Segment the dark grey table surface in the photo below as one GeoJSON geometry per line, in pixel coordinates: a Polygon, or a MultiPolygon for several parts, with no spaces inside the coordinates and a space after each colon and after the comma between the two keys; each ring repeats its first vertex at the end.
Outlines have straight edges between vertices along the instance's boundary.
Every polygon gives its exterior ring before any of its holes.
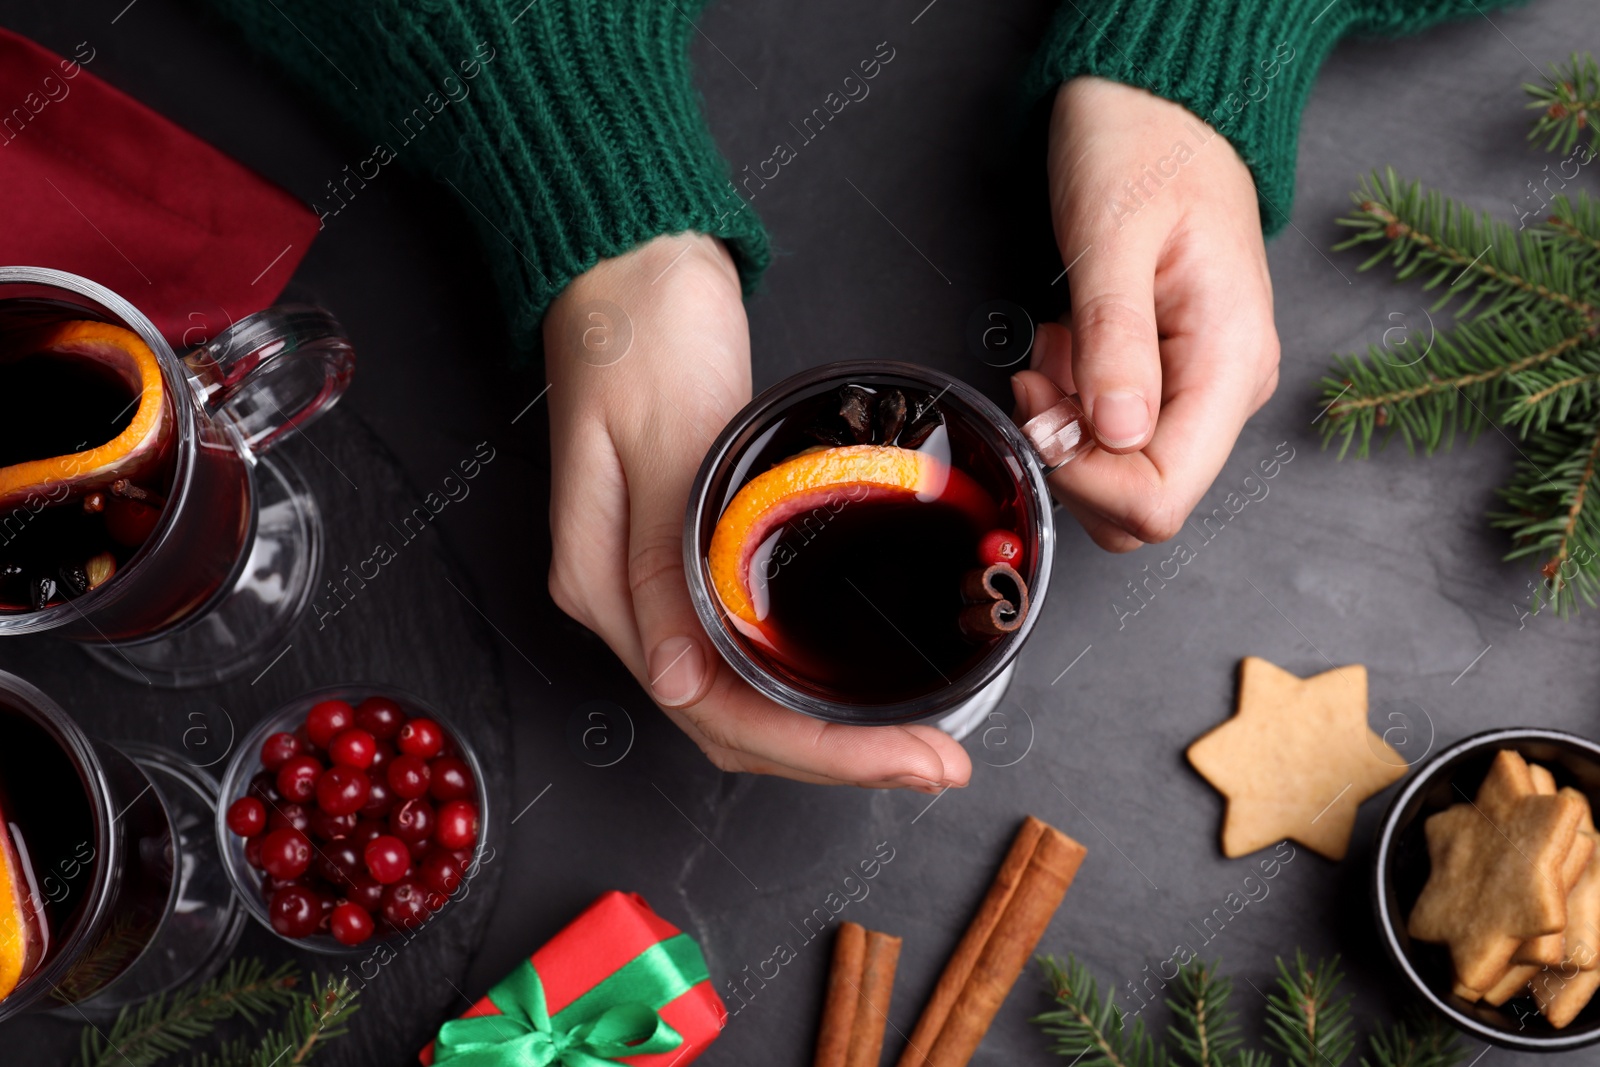
{"type": "MultiPolygon", "coordinates": [[[[476,955],[461,990],[475,997],[603,889],[633,889],[698,937],[720,982],[756,969],[843,880],[847,868],[881,848],[895,857],[843,916],[905,937],[888,1046],[895,1056],[1022,814],[1033,812],[1087,843],[1091,853],[1041,949],[1076,953],[1118,986],[1167,957],[1249,872],[1216,848],[1221,801],[1181,760],[1186,743],[1231,712],[1238,658],[1256,653],[1303,675],[1353,661],[1369,666],[1374,721],[1402,709],[1416,726],[1408,756],[1491,726],[1534,723],[1596,733],[1600,661],[1593,653],[1600,617],[1521,619],[1530,572],[1498,561],[1506,546],[1483,520],[1515,454],[1495,436],[1427,461],[1394,449],[1367,463],[1338,462],[1317,448],[1315,385],[1330,355],[1379,341],[1395,313],[1421,317],[1419,296],[1329,249],[1356,176],[1383,163],[1506,217],[1552,159],[1526,144],[1520,85],[1551,60],[1600,41],[1600,20],[1589,0],[1539,0],[1398,42],[1345,42],[1325,67],[1304,116],[1293,225],[1269,247],[1284,356],[1280,392],[1247,428],[1203,507],[1209,511],[1283,441],[1295,451],[1263,501],[1252,504],[1123,627],[1112,604],[1161,550],[1113,558],[1064,525],[1051,598],[1005,706],[1013,733],[970,743],[977,767],[971,787],[942,797],[824,789],[717,773],[658,714],[598,641],[559,615],[545,594],[548,431],[542,402],[511,424],[543,387],[537,372],[505,372],[491,285],[445,187],[389,170],[319,236],[296,281],[341,316],[360,352],[360,372],[345,404],[376,430],[414,485],[430,485],[486,436],[503,443],[501,459],[438,524],[497,640],[513,722],[515,777],[502,821],[503,886],[495,911],[470,938],[476,955]],[[632,746],[615,765],[568,739],[599,700],[632,746]]],[[[864,100],[852,105],[755,200],[779,253],[750,309],[758,387],[831,358],[882,356],[924,361],[965,377],[1009,405],[1005,376],[967,352],[962,337],[974,308],[1001,297],[1050,314],[1058,265],[1035,257],[1047,224],[1037,201],[1040,160],[1009,141],[999,118],[1051,4],[908,0],[874,8],[827,2],[712,6],[693,48],[712,126],[735,169],[760,160],[882,40],[897,51],[864,100]]],[[[4,23],[64,53],[86,38],[99,50],[94,71],[309,200],[360,149],[225,31],[173,0],[85,4],[13,0],[4,23]]],[[[1398,988],[1374,943],[1363,883],[1379,802],[1364,807],[1351,857],[1336,866],[1304,851],[1204,949],[1261,986],[1281,952],[1343,953],[1360,1003],[1378,1013],[1396,1007],[1398,988]]],[[[829,950],[819,938],[747,1000],[702,1063],[809,1063],[829,950]]],[[[1026,1017],[1047,1005],[1031,972],[1011,995],[975,1063],[1046,1063],[1049,1051],[1026,1017]]],[[[66,1061],[65,1030],[25,1020],[6,1029],[35,1062],[66,1061]]],[[[1483,1064],[1532,1060],[1492,1050],[1483,1064]]]]}

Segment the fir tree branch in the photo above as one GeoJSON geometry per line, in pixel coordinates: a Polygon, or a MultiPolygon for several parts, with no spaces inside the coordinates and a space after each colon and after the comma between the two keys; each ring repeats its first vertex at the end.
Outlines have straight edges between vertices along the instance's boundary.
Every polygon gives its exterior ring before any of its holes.
{"type": "Polygon", "coordinates": [[[1491,516],[1493,525],[1511,532],[1513,547],[1506,559],[1540,555],[1546,557],[1541,569],[1548,604],[1560,614],[1568,614],[1575,605],[1574,596],[1593,606],[1600,591],[1600,492],[1594,491],[1597,469],[1600,465],[1600,418],[1574,424],[1553,426],[1547,432],[1530,439],[1510,483],[1500,494],[1512,510],[1491,516]]]}
{"type": "Polygon", "coordinates": [[[299,974],[292,963],[284,963],[269,974],[260,960],[233,961],[220,976],[169,996],[158,995],[139,1005],[123,1008],[105,1034],[91,1025],[81,1032],[79,1067],[145,1067],[186,1048],[194,1041],[212,1032],[220,1023],[237,1015],[254,1024],[256,1018],[292,1002],[299,974]]]}
{"type": "Polygon", "coordinates": [[[1461,1046],[1454,1031],[1436,1016],[1415,1011],[1410,1019],[1392,1024],[1371,1034],[1368,1039],[1368,1054],[1360,1058],[1361,1067],[1455,1067],[1465,1058],[1466,1052],[1461,1046]]]}
{"type": "Polygon", "coordinates": [[[1217,974],[1219,964],[1191,962],[1180,970],[1177,982],[1177,996],[1166,1001],[1178,1023],[1168,1027],[1168,1036],[1177,1053],[1195,1067],[1235,1067],[1235,1055],[1241,1044],[1235,1013],[1228,1008],[1232,990],[1232,981],[1217,974]]]}
{"type": "Polygon", "coordinates": [[[281,1029],[271,1031],[253,1041],[247,1036],[226,1043],[214,1054],[203,1054],[193,1061],[192,1067],[297,1067],[309,1063],[323,1044],[346,1033],[348,1020],[357,1009],[358,991],[352,988],[348,980],[313,976],[310,993],[298,999],[281,1029]]]}
{"type": "Polygon", "coordinates": [[[1577,344],[1560,356],[1538,366],[1527,368],[1514,375],[1511,384],[1521,394],[1508,401],[1500,417],[1502,422],[1519,430],[1523,437],[1546,431],[1553,424],[1563,424],[1574,418],[1586,417],[1600,401],[1600,339],[1586,333],[1577,344]]]}
{"type": "MultiPolygon", "coordinates": [[[[1436,335],[1421,357],[1405,362],[1396,361],[1390,351],[1371,345],[1365,359],[1354,356],[1336,358],[1334,372],[1324,379],[1324,442],[1342,438],[1339,454],[1342,458],[1354,442],[1359,457],[1368,456],[1374,435],[1400,433],[1409,448],[1430,453],[1451,444],[1457,432],[1474,436],[1502,414],[1508,398],[1525,396],[1552,384],[1538,369],[1553,362],[1566,376],[1600,367],[1561,362],[1559,358],[1592,342],[1591,327],[1567,315],[1557,322],[1518,315],[1463,323],[1436,335]]],[[[1514,421],[1522,425],[1548,418],[1551,412],[1571,405],[1573,398],[1558,392],[1516,411],[1514,421]]]]}
{"type": "Polygon", "coordinates": [[[1589,197],[1586,191],[1580,191],[1575,201],[1563,194],[1553,198],[1545,225],[1560,237],[1576,244],[1578,254],[1588,256],[1600,255],[1600,201],[1589,197]]]}
{"type": "Polygon", "coordinates": [[[1040,957],[1039,962],[1045,973],[1047,983],[1060,1009],[1035,1016],[1033,1020],[1055,1039],[1055,1053],[1068,1057],[1081,1067],[1168,1067],[1168,1055],[1146,1031],[1142,1020],[1136,1019],[1130,1027],[1114,1003],[1114,991],[1108,993],[1103,1002],[1088,969],[1070,955],[1063,966],[1050,957],[1040,957]]]}
{"type": "MultiPolygon", "coordinates": [[[[1291,1067],[1338,1067],[1352,1054],[1356,1043],[1350,1018],[1350,997],[1336,995],[1341,979],[1336,959],[1311,966],[1297,950],[1292,967],[1280,957],[1278,989],[1267,998],[1268,1043],[1285,1054],[1291,1067]]],[[[1086,1067],[1135,1067],[1166,1064],[1168,1053],[1145,1036],[1137,1020],[1130,1028],[1108,997],[1103,1002],[1087,969],[1070,957],[1064,966],[1045,956],[1039,960],[1060,1009],[1034,1018],[1057,1038],[1056,1053],[1086,1062],[1086,1067]]],[[[1235,1013],[1228,1009],[1233,983],[1217,974],[1217,965],[1191,962],[1180,968],[1175,995],[1166,1002],[1176,1019],[1166,1032],[1174,1067],[1273,1067],[1267,1053],[1241,1048],[1235,1013]]],[[[1368,1036],[1366,1053],[1359,1060],[1361,1067],[1456,1067],[1465,1056],[1456,1034],[1437,1017],[1414,1010],[1406,1020],[1378,1028],[1368,1036]]]]}
{"type": "Polygon", "coordinates": [[[1523,87],[1531,98],[1527,106],[1541,112],[1529,132],[1528,140],[1543,141],[1545,149],[1569,152],[1586,130],[1591,131],[1591,147],[1595,144],[1593,130],[1600,121],[1600,69],[1592,55],[1580,55],[1574,51],[1566,64],[1550,63],[1547,85],[1525,83],[1523,87]]]}
{"type": "Polygon", "coordinates": [[[1355,1040],[1351,1032],[1350,995],[1335,996],[1342,977],[1338,969],[1338,957],[1310,968],[1302,952],[1297,951],[1292,967],[1280,957],[1278,989],[1268,997],[1267,1025],[1269,1045],[1284,1054],[1290,1067],[1339,1067],[1354,1049],[1355,1040]]]}
{"type": "Polygon", "coordinates": [[[1435,191],[1424,191],[1419,182],[1402,183],[1393,168],[1386,168],[1384,178],[1375,173],[1362,179],[1360,188],[1351,194],[1358,210],[1337,222],[1357,232],[1334,248],[1340,250],[1362,243],[1382,241],[1385,245],[1359,267],[1364,270],[1386,259],[1393,259],[1397,280],[1405,280],[1426,269],[1434,272],[1422,285],[1428,291],[1451,279],[1433,309],[1443,308],[1462,292],[1474,291],[1457,313],[1464,314],[1483,302],[1479,317],[1541,303],[1552,303],[1592,321],[1600,317],[1595,305],[1573,295],[1576,288],[1570,260],[1551,256],[1539,231],[1519,232],[1488,214],[1476,215],[1435,191]]]}

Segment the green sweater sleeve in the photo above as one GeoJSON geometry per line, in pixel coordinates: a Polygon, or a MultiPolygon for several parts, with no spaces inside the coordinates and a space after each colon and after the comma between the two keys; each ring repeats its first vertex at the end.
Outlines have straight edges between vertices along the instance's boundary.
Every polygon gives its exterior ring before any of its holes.
{"type": "Polygon", "coordinates": [[[1338,41],[1349,34],[1404,35],[1454,17],[1481,15],[1483,10],[1517,0],[1066,0],[1053,22],[1028,74],[1026,88],[1029,101],[1045,100],[1064,80],[1088,74],[1143,88],[1186,107],[1228,138],[1254,175],[1265,233],[1274,233],[1287,222],[1292,205],[1299,120],[1318,68],[1338,41]]]}
{"type": "Polygon", "coordinates": [[[690,76],[688,44],[702,0],[386,0],[357,4],[319,0],[208,0],[372,146],[330,179],[313,204],[327,227],[392,165],[433,172],[460,201],[491,261],[520,351],[536,350],[538,324],[549,303],[572,279],[597,263],[662,234],[694,231],[722,238],[730,247],[748,291],[770,257],[761,222],[737,193],[706,127],[690,76]]]}

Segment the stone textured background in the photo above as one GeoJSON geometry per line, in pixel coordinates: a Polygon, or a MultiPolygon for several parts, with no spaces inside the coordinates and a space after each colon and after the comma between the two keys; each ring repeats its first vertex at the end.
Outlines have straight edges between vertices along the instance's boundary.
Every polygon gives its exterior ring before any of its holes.
{"type": "MultiPolygon", "coordinates": [[[[1521,84],[1567,51],[1600,45],[1600,23],[1589,0],[1542,0],[1400,41],[1343,43],[1324,68],[1304,117],[1293,224],[1270,245],[1284,368],[1277,396],[1248,426],[1203,507],[1208,510],[1286,442],[1294,459],[1150,604],[1120,627],[1111,603],[1169,549],[1107,557],[1063,517],[1055,586],[1004,709],[1006,729],[969,743],[978,765],[971,787],[938,799],[720,776],[655,711],[598,641],[556,613],[545,594],[548,433],[542,403],[511,424],[543,385],[536,372],[507,374],[490,284],[445,186],[388,167],[323,233],[297,276],[297,286],[339,313],[356,342],[362,366],[346,408],[374,428],[412,485],[429,486],[487,437],[503,455],[438,523],[441,547],[463,570],[503,674],[515,743],[515,779],[501,819],[502,893],[480,929],[444,933],[477,953],[460,989],[474,998],[602,889],[634,889],[699,938],[719,979],[753,968],[788,939],[799,956],[734,1016],[704,1064],[809,1064],[829,946],[798,944],[795,929],[861,859],[894,850],[865,898],[842,915],[905,938],[888,1046],[894,1057],[1022,816],[1031,811],[1088,844],[1089,856],[1041,950],[1078,953],[1103,980],[1120,984],[1167,958],[1255,867],[1219,855],[1220,800],[1181,760],[1185,744],[1231,712],[1238,659],[1254,653],[1304,675],[1349,662],[1369,666],[1374,724],[1408,723],[1407,758],[1493,725],[1549,725],[1592,734],[1600,720],[1599,617],[1520,619],[1532,571],[1499,561],[1506,547],[1483,518],[1515,455],[1496,434],[1427,461],[1393,448],[1368,462],[1338,461],[1318,448],[1316,384],[1331,356],[1379,341],[1397,313],[1424,322],[1418,291],[1355,272],[1357,255],[1329,251],[1357,176],[1384,164],[1506,218],[1552,158],[1526,143],[1521,84]],[[609,709],[620,763],[572,741],[591,711],[609,709]]],[[[924,361],[967,378],[1009,407],[1005,374],[976,360],[962,339],[975,308],[1000,298],[1053,314],[1038,151],[1003,121],[1016,80],[1051,9],[1048,3],[902,0],[880,5],[790,2],[711,6],[693,50],[714,131],[735,168],[756,162],[883,40],[896,58],[755,200],[779,252],[750,308],[758,389],[816,362],[874,356],[924,361]]],[[[93,70],[309,200],[363,151],[217,25],[170,0],[96,4],[15,0],[4,22],[64,53],[87,37],[100,51],[93,70]]],[[[1343,953],[1360,1004],[1377,1013],[1397,1008],[1399,987],[1374,943],[1363,881],[1382,798],[1365,807],[1350,858],[1335,866],[1304,850],[1203,950],[1264,989],[1280,952],[1343,953]]],[[[975,1063],[994,1066],[1053,1061],[1027,1017],[1048,1005],[1031,971],[1006,1003],[975,1063]]],[[[371,677],[444,652],[425,640],[405,649],[351,640],[349,672],[371,677]]],[[[374,992],[411,1036],[434,1025],[412,980],[374,992]]],[[[70,1027],[27,1020],[7,1028],[45,1061],[66,1060],[70,1027]]],[[[482,667],[440,660],[436,669],[476,693],[482,667]]],[[[368,1062],[354,1042],[329,1052],[327,1064],[368,1062]]],[[[1255,998],[1241,981],[1239,1003],[1255,1033],[1255,998]]],[[[439,556],[419,554],[402,567],[443,569],[439,556]]],[[[92,679],[59,686],[68,706],[92,679]]],[[[1485,1064],[1535,1061],[1495,1050],[1485,1064]]]]}

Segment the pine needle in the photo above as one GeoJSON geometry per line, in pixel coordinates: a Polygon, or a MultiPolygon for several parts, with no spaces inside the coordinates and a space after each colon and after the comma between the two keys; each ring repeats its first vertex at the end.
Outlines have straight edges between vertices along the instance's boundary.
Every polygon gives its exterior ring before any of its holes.
{"type": "Polygon", "coordinates": [[[1589,152],[1591,159],[1597,143],[1594,132],[1600,117],[1600,69],[1592,55],[1580,55],[1574,52],[1566,64],[1551,63],[1545,85],[1526,83],[1522,86],[1531,98],[1527,107],[1542,112],[1527,135],[1530,141],[1542,141],[1546,150],[1570,153],[1586,131],[1590,134],[1589,152]]]}
{"type": "Polygon", "coordinates": [[[1466,1056],[1466,1050],[1461,1047],[1453,1031],[1437,1016],[1417,1011],[1406,1021],[1395,1023],[1369,1036],[1369,1055],[1360,1058],[1361,1067],[1456,1067],[1466,1056]]]}
{"type": "Polygon", "coordinates": [[[1269,995],[1266,1024],[1269,1032],[1267,1043],[1285,1056],[1290,1067],[1340,1067],[1354,1049],[1355,1043],[1350,1016],[1350,995],[1336,995],[1342,977],[1337,968],[1338,958],[1309,966],[1303,954],[1297,951],[1292,965],[1279,958],[1278,990],[1269,995]]]}
{"type": "MultiPolygon", "coordinates": [[[[1130,1025],[1108,995],[1103,999],[1088,969],[1069,956],[1064,965],[1047,956],[1038,959],[1059,1009],[1033,1018],[1054,1041],[1054,1051],[1088,1067],[1273,1067],[1269,1053],[1243,1048],[1236,1013],[1230,1007],[1232,981],[1220,975],[1218,963],[1189,963],[1180,968],[1168,1006],[1175,1020],[1167,1029],[1164,1047],[1148,1035],[1138,1019],[1130,1025]]],[[[1267,1044],[1284,1056],[1289,1067],[1340,1067],[1356,1048],[1350,996],[1337,993],[1341,980],[1337,958],[1311,966],[1298,950],[1291,964],[1280,958],[1277,988],[1266,1000],[1267,1044]]],[[[1466,1056],[1455,1033],[1436,1017],[1414,1013],[1404,1021],[1378,1027],[1369,1035],[1359,1067],[1456,1067],[1466,1056]]]]}
{"type": "MultiPolygon", "coordinates": [[[[1341,459],[1353,449],[1360,458],[1397,435],[1410,450],[1431,453],[1492,428],[1515,440],[1520,459],[1511,483],[1500,492],[1508,509],[1491,515],[1491,523],[1512,537],[1507,559],[1538,557],[1544,583],[1534,611],[1548,604],[1561,615],[1600,599],[1600,490],[1593,482],[1600,453],[1600,202],[1582,191],[1553,197],[1545,220],[1524,230],[1473,212],[1416,182],[1402,182],[1391,168],[1364,179],[1352,196],[1357,210],[1339,221],[1352,235],[1336,247],[1375,246],[1361,269],[1389,262],[1396,281],[1413,280],[1439,295],[1431,311],[1453,310],[1454,321],[1431,330],[1419,344],[1408,329],[1396,342],[1337,358],[1322,384],[1320,421],[1325,445],[1337,442],[1341,459]]],[[[1578,148],[1580,138],[1600,121],[1600,67],[1591,56],[1574,54],[1566,64],[1551,64],[1547,85],[1524,86],[1539,114],[1528,136],[1553,151],[1578,152],[1582,164],[1594,159],[1600,138],[1578,148]]]]}
{"type": "Polygon", "coordinates": [[[1232,991],[1232,980],[1219,976],[1217,963],[1206,964],[1192,961],[1180,970],[1177,982],[1178,995],[1166,1001],[1177,1022],[1168,1028],[1168,1037],[1177,1054],[1194,1067],[1233,1067],[1241,1043],[1236,1014],[1228,1006],[1232,991]]]}
{"type": "Polygon", "coordinates": [[[106,1032],[92,1026],[84,1028],[80,1042],[79,1067],[149,1067],[165,1057],[188,1048],[195,1040],[208,1035],[221,1023],[238,1015],[253,1024],[257,1019],[293,1002],[299,973],[292,963],[284,963],[269,974],[260,960],[233,961],[222,975],[169,996],[159,995],[137,1005],[124,1008],[106,1032]]]}
{"type": "Polygon", "coordinates": [[[242,1037],[226,1043],[215,1053],[203,1053],[192,1061],[192,1067],[296,1067],[311,1062],[315,1054],[325,1043],[346,1033],[348,1020],[357,1009],[358,991],[353,989],[348,980],[313,976],[310,993],[298,998],[283,1027],[254,1038],[242,1037]]]}
{"type": "Polygon", "coordinates": [[[1088,969],[1070,955],[1063,966],[1050,957],[1039,958],[1048,984],[1060,1008],[1033,1018],[1054,1041],[1055,1054],[1070,1058],[1080,1067],[1166,1067],[1169,1061],[1166,1052],[1145,1029],[1143,1021],[1136,1019],[1128,1026],[1121,1010],[1114,1005],[1114,991],[1109,991],[1103,1000],[1088,969]]]}

